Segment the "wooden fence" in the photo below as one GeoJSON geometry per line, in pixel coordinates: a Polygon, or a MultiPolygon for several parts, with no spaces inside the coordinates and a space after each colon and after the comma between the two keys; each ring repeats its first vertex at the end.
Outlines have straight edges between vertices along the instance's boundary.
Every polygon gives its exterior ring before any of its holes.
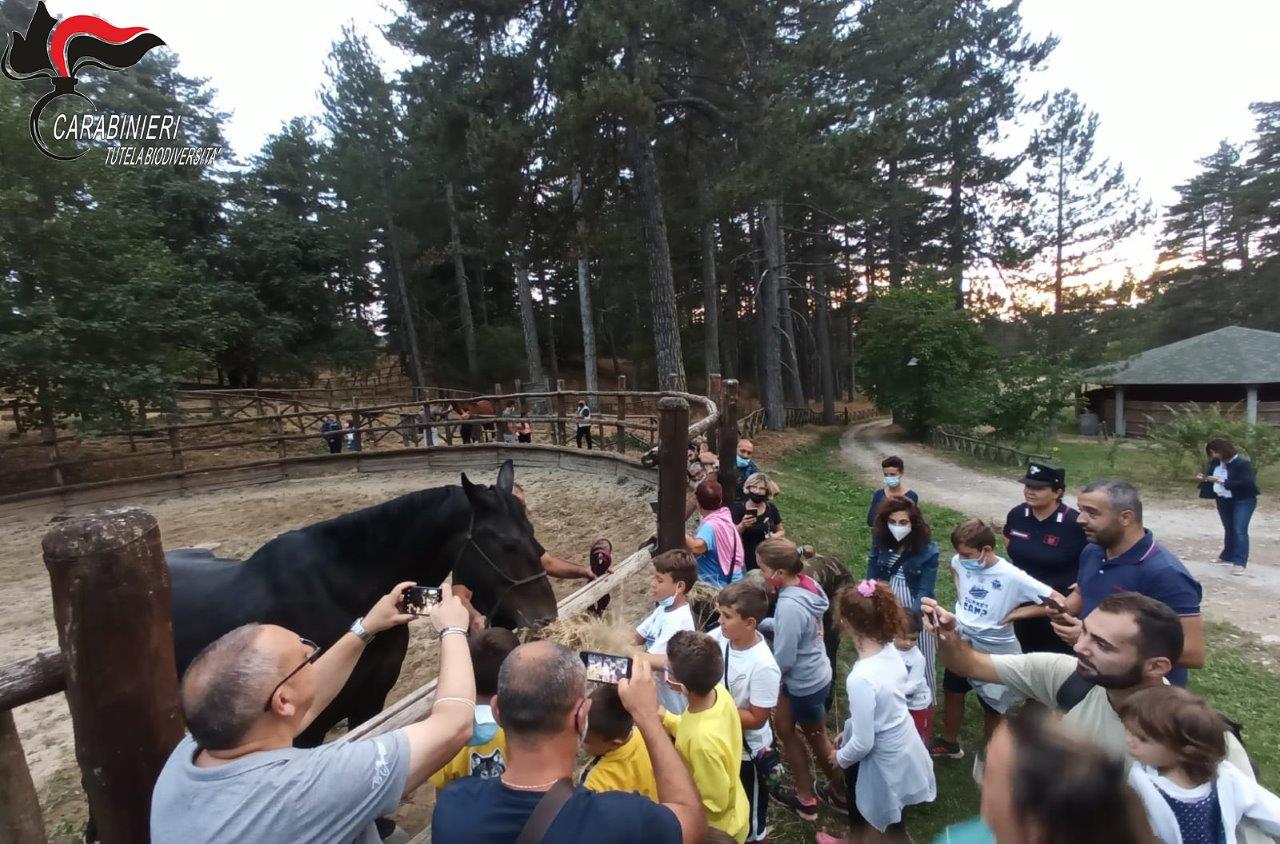
{"type": "Polygon", "coordinates": [[[934,446],[972,455],[1011,466],[1025,466],[1029,461],[1052,462],[1049,457],[1027,452],[979,438],[953,434],[940,428],[934,428],[930,434],[930,443],[934,446]]]}

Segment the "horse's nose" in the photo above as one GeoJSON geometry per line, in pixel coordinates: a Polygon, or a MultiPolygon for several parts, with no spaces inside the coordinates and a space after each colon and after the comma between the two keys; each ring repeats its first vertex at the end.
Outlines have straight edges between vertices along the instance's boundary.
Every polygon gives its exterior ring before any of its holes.
{"type": "Polygon", "coordinates": [[[557,619],[557,614],[551,613],[553,614],[536,616],[533,620],[532,625],[533,629],[539,629],[553,622],[557,619]]]}

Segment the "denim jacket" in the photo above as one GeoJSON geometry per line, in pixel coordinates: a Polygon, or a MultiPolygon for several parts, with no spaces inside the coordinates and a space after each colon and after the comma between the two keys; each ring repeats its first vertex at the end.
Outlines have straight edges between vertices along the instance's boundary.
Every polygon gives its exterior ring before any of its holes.
{"type": "MultiPolygon", "coordinates": [[[[905,554],[900,561],[900,567],[911,593],[913,606],[918,611],[921,607],[921,599],[925,597],[934,597],[939,560],[939,547],[931,540],[919,554],[905,554]]],[[[882,549],[873,545],[868,555],[867,579],[889,581],[890,573],[887,558],[893,549],[882,549]]]]}

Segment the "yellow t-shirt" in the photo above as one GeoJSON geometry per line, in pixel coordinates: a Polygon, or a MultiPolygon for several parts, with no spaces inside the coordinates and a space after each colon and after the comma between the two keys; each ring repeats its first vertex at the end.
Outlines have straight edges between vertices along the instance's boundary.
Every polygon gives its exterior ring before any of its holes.
{"type": "Polygon", "coordinates": [[[664,714],[664,726],[674,737],[676,747],[689,767],[707,813],[709,825],[734,837],[737,842],[744,842],[748,831],[749,817],[749,804],[740,780],[740,768],[743,743],[740,717],[730,692],[721,684],[716,687],[716,702],[706,710],[675,715],[668,712],[664,714]]]}
{"type": "Polygon", "coordinates": [[[504,732],[500,727],[491,740],[482,744],[465,746],[442,768],[430,777],[430,781],[438,790],[457,779],[473,775],[483,778],[499,777],[505,770],[507,752],[504,732]]]}
{"type": "Polygon", "coordinates": [[[656,783],[649,754],[639,731],[633,728],[629,737],[621,746],[602,756],[595,757],[585,770],[582,783],[586,788],[596,792],[618,791],[639,793],[658,803],[656,783]]]}

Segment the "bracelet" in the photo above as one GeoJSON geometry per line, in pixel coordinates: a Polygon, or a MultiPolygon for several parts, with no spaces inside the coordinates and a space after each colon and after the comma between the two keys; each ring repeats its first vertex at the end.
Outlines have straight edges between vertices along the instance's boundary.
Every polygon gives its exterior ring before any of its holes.
{"type": "Polygon", "coordinates": [[[469,633],[468,629],[461,627],[454,627],[446,627],[440,630],[439,635],[440,639],[449,634],[457,634],[465,637],[469,637],[469,633]]]}
{"type": "Polygon", "coordinates": [[[433,706],[443,702],[454,702],[468,704],[473,710],[476,706],[475,701],[473,700],[461,697],[443,697],[434,699],[433,706]]]}

